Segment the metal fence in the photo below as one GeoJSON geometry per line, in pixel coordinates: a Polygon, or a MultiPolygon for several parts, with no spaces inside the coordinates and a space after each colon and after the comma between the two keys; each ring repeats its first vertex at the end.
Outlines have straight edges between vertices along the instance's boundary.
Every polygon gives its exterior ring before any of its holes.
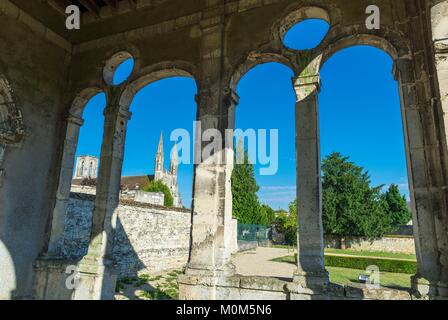
{"type": "Polygon", "coordinates": [[[247,241],[256,242],[260,245],[266,245],[269,239],[270,232],[270,228],[262,225],[244,224],[238,223],[237,230],[237,241],[247,241]]]}

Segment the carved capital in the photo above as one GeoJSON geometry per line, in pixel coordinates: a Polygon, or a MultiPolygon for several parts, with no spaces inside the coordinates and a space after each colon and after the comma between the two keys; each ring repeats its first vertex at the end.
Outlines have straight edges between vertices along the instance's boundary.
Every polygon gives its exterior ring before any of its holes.
{"type": "Polygon", "coordinates": [[[73,115],[69,115],[68,119],[67,120],[68,122],[78,126],[82,126],[84,122],[85,121],[81,118],[73,115]]]}
{"type": "Polygon", "coordinates": [[[293,80],[294,84],[294,88],[296,95],[296,102],[299,102],[304,100],[309,96],[313,94],[318,94],[320,90],[320,77],[317,73],[317,75],[306,76],[302,77],[300,76],[294,79],[293,80]]]}
{"type": "Polygon", "coordinates": [[[228,108],[229,107],[233,106],[235,107],[239,104],[240,98],[236,91],[230,88],[228,88],[224,90],[224,100],[228,108]]]}
{"type": "Polygon", "coordinates": [[[114,117],[121,117],[123,121],[124,120],[130,120],[132,114],[130,111],[123,107],[121,107],[118,105],[108,105],[104,110],[104,114],[105,118],[114,117]]]}

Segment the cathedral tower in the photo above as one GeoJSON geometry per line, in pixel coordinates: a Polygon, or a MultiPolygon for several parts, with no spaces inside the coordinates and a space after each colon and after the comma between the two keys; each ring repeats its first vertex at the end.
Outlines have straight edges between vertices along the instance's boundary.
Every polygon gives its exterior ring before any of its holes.
{"type": "Polygon", "coordinates": [[[163,134],[161,131],[158,148],[156,155],[155,164],[155,180],[161,180],[163,176],[164,170],[164,159],[163,140],[163,134]]]}
{"type": "Polygon", "coordinates": [[[170,171],[173,177],[177,180],[178,170],[178,156],[177,145],[175,144],[172,150],[170,166],[170,171]]]}

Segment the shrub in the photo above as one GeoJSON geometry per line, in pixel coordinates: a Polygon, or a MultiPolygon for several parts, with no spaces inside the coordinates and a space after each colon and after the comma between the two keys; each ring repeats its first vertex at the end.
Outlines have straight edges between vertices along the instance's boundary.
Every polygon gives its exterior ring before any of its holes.
{"type": "Polygon", "coordinates": [[[160,192],[164,193],[164,206],[168,207],[172,207],[173,205],[173,201],[174,201],[170,191],[168,187],[166,184],[159,180],[157,181],[151,181],[147,186],[143,188],[143,191],[150,192],[160,192]]]}
{"type": "Polygon", "coordinates": [[[404,273],[409,274],[415,274],[417,268],[416,261],[399,260],[364,257],[346,257],[331,255],[325,255],[325,266],[347,268],[365,270],[368,266],[374,265],[378,267],[381,272],[404,273]]]}
{"type": "MultiPolygon", "coordinates": [[[[356,257],[340,256],[325,254],[324,259],[325,266],[332,267],[337,267],[354,269],[365,270],[369,267],[373,265],[378,267],[381,272],[402,273],[409,274],[415,274],[417,270],[417,266],[416,261],[404,260],[387,259],[366,257],[356,257]]],[[[275,259],[272,261],[285,262],[297,264],[297,254],[295,254],[293,259],[291,256],[275,259]]]]}

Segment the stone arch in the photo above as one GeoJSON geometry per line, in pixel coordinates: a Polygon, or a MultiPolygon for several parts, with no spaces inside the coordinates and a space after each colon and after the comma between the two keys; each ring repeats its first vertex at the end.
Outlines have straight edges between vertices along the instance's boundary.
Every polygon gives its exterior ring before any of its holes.
{"type": "Polygon", "coordinates": [[[432,158],[441,150],[434,150],[434,154],[425,152],[429,148],[433,148],[434,142],[430,141],[436,136],[437,125],[434,115],[428,116],[436,111],[425,105],[427,102],[426,97],[431,95],[429,87],[419,91],[416,83],[421,80],[416,78],[412,51],[408,42],[391,30],[384,30],[381,35],[363,34],[347,35],[325,46],[321,51],[322,59],[320,67],[336,53],[347,48],[358,45],[365,45],[377,48],[388,54],[394,62],[394,77],[398,81],[404,136],[406,158],[414,233],[417,258],[417,273],[412,279],[412,286],[414,290],[422,292],[426,290],[432,294],[437,281],[440,268],[438,246],[437,241],[434,237],[437,232],[436,221],[433,212],[439,204],[434,204],[437,182],[431,178],[431,171],[440,169],[441,164],[432,158]]]}
{"type": "MultiPolygon", "coordinates": [[[[126,51],[119,51],[114,54],[108,59],[107,59],[105,64],[103,68],[103,79],[107,86],[115,86],[113,82],[115,74],[115,73],[120,65],[125,61],[129,59],[133,59],[135,64],[135,59],[133,55],[130,52],[126,51]]],[[[129,76],[130,77],[136,68],[136,67],[134,63],[134,67],[129,76]]]]}
{"type": "Polygon", "coordinates": [[[358,34],[355,35],[344,37],[328,45],[323,48],[322,53],[322,57],[321,66],[332,56],[338,52],[345,49],[355,46],[359,45],[363,45],[375,47],[384,51],[391,57],[393,61],[396,61],[400,56],[404,56],[410,54],[410,49],[405,45],[401,45],[401,53],[396,47],[396,46],[386,39],[382,37],[376,35],[366,34],[358,34]]]}
{"type": "MultiPolygon", "coordinates": [[[[97,87],[91,87],[80,91],[73,100],[68,114],[66,131],[60,169],[58,186],[55,205],[53,211],[51,229],[51,233],[48,248],[48,254],[52,256],[62,256],[62,242],[64,227],[65,215],[70,195],[71,187],[71,183],[75,161],[75,155],[78,142],[80,129],[84,121],[82,117],[85,108],[91,98],[103,91],[97,87]]],[[[83,174],[85,169],[84,162],[78,168],[78,174],[83,174]]]]}
{"type": "Polygon", "coordinates": [[[85,108],[90,99],[99,93],[103,91],[101,88],[97,87],[91,87],[80,91],[74,98],[69,110],[69,117],[76,117],[82,119],[82,116],[85,108]]]}
{"type": "Polygon", "coordinates": [[[371,46],[379,49],[387,53],[391,57],[396,67],[399,59],[409,59],[411,56],[411,50],[408,42],[403,39],[396,33],[390,30],[383,31],[389,38],[379,35],[369,34],[360,34],[356,33],[357,28],[356,26],[351,29],[346,29],[340,30],[339,27],[331,29],[328,34],[331,34],[317,47],[308,54],[301,52],[297,52],[298,67],[295,69],[298,74],[298,79],[303,76],[307,77],[312,76],[319,77],[320,70],[327,60],[331,58],[335,54],[340,51],[355,46],[360,45],[371,46]],[[390,37],[393,41],[389,40],[390,37]]]}
{"type": "Polygon", "coordinates": [[[315,6],[304,6],[297,9],[292,10],[278,22],[274,26],[275,32],[277,39],[282,40],[290,28],[304,20],[309,19],[319,19],[324,20],[330,24],[332,23],[329,11],[321,7],[315,6]]]}
{"type": "Polygon", "coordinates": [[[129,112],[131,103],[136,94],[144,87],[160,80],[173,77],[185,77],[194,79],[196,82],[196,67],[188,62],[178,61],[172,62],[163,62],[147,67],[142,70],[133,78],[134,80],[126,85],[119,99],[119,104],[121,112],[125,113],[129,112]]]}
{"type": "Polygon", "coordinates": [[[264,53],[256,51],[253,51],[235,68],[231,74],[229,82],[229,88],[235,92],[239,82],[248,72],[257,66],[260,65],[273,62],[282,64],[294,71],[293,63],[286,56],[281,54],[268,52],[264,53]]]}

